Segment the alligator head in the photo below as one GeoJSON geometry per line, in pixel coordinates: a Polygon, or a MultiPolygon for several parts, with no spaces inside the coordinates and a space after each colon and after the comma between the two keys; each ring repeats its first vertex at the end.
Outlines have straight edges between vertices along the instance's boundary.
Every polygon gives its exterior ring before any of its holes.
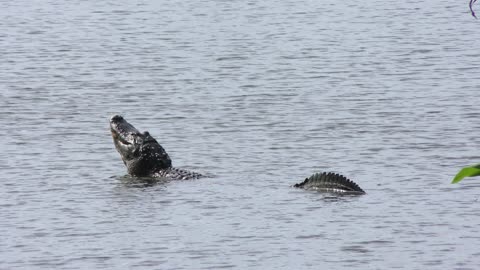
{"type": "Polygon", "coordinates": [[[142,133],[137,130],[134,126],[129,123],[120,115],[113,115],[110,120],[110,128],[114,144],[122,159],[127,168],[129,174],[133,176],[151,176],[163,169],[170,168],[172,163],[170,158],[162,146],[146,131],[142,133]]]}

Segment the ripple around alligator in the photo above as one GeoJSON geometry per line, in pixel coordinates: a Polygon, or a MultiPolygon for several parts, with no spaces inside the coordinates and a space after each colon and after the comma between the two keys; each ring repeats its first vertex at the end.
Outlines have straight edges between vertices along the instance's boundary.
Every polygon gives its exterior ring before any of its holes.
{"type": "Polygon", "coordinates": [[[2,53],[0,80],[0,113],[2,148],[0,155],[0,269],[91,269],[106,268],[211,269],[222,268],[275,269],[362,268],[381,269],[476,269],[480,262],[477,249],[480,223],[478,201],[480,182],[473,178],[455,186],[448,183],[459,167],[480,161],[478,92],[480,55],[475,45],[480,38],[477,22],[469,16],[467,4],[460,0],[446,6],[436,1],[383,2],[293,1],[243,1],[157,2],[42,1],[33,3],[24,0],[0,2],[0,46],[2,53]],[[216,177],[194,181],[138,183],[125,176],[125,169],[112,144],[107,119],[114,114],[123,114],[142,130],[148,130],[161,143],[172,158],[174,166],[212,174],[216,177]],[[367,192],[367,196],[338,198],[291,188],[313,172],[326,170],[341,173],[358,183],[367,192]]]}

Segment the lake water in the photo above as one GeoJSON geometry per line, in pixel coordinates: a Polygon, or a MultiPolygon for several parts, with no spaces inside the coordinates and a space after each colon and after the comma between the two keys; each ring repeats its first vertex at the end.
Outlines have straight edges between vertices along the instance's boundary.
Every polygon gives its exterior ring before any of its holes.
{"type": "Polygon", "coordinates": [[[455,186],[449,183],[460,167],[480,162],[480,34],[479,21],[470,16],[467,1],[310,1],[306,0],[226,1],[78,1],[18,1],[0,1],[0,134],[2,139],[0,157],[0,269],[462,269],[478,269],[480,262],[480,178],[467,179],[455,186]],[[114,148],[108,126],[109,116],[119,113],[140,130],[147,130],[163,145],[176,166],[216,176],[206,179],[144,185],[125,175],[127,171],[114,148]],[[343,174],[358,183],[368,193],[363,197],[338,197],[295,189],[290,186],[319,171],[331,171],[343,174]]]}

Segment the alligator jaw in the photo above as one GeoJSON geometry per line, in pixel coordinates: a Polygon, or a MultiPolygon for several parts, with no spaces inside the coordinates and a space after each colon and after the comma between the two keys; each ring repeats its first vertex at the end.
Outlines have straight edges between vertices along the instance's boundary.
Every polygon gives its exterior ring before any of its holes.
{"type": "Polygon", "coordinates": [[[117,140],[123,144],[133,144],[136,136],[140,136],[141,135],[139,131],[124,119],[121,115],[115,115],[111,117],[110,122],[110,129],[112,136],[115,142],[117,140]]]}

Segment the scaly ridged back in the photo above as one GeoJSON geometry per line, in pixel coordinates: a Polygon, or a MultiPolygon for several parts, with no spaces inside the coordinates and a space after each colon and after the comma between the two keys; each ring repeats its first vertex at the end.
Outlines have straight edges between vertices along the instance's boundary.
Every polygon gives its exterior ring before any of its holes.
{"type": "Polygon", "coordinates": [[[156,173],[155,173],[154,177],[158,177],[167,178],[171,180],[182,180],[197,179],[203,177],[203,175],[198,173],[189,171],[182,169],[170,167],[171,168],[163,169],[161,170],[156,173]]]}
{"type": "Polygon", "coordinates": [[[328,173],[325,172],[321,173],[316,173],[311,176],[307,178],[301,183],[295,184],[294,187],[308,189],[316,190],[326,192],[338,193],[345,194],[365,194],[365,192],[355,183],[344,176],[330,172],[328,173]]]}

